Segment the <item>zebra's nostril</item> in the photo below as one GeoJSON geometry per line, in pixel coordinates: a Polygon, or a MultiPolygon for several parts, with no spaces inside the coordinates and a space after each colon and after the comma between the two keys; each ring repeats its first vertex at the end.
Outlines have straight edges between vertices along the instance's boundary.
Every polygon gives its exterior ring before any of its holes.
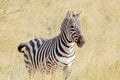
{"type": "Polygon", "coordinates": [[[85,40],[81,40],[79,41],[83,44],[85,44],[85,40]]]}

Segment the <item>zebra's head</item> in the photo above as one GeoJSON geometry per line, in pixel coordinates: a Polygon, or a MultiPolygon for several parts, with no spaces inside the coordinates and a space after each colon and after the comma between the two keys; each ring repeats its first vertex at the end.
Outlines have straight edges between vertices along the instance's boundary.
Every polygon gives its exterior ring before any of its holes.
{"type": "Polygon", "coordinates": [[[61,27],[61,31],[64,31],[67,36],[67,37],[70,41],[74,42],[79,46],[77,47],[82,47],[83,46],[85,42],[84,37],[83,38],[81,27],[82,29],[82,24],[80,23],[79,18],[81,14],[81,12],[77,14],[75,14],[71,11],[68,11],[66,16],[63,22],[61,27]]]}

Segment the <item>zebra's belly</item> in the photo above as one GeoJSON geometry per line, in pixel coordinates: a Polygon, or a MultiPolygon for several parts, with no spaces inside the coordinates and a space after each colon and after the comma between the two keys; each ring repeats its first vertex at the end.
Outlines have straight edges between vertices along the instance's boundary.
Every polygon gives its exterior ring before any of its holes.
{"type": "Polygon", "coordinates": [[[43,73],[47,73],[47,74],[56,72],[57,71],[65,69],[64,68],[64,67],[72,65],[74,60],[74,56],[72,59],[68,60],[67,61],[62,63],[58,61],[53,61],[55,60],[50,61],[49,59],[47,60],[40,61],[39,66],[37,69],[38,69],[43,73]]]}
{"type": "Polygon", "coordinates": [[[46,62],[45,64],[44,62],[40,64],[39,68],[38,68],[35,70],[39,69],[41,71],[39,72],[46,73],[47,74],[56,72],[56,70],[60,69],[60,66],[52,63],[46,62]]]}

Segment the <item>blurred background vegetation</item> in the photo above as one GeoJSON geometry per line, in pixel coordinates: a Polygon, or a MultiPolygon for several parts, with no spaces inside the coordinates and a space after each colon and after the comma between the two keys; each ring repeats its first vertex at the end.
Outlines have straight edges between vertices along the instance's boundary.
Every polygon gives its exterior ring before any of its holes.
{"type": "MultiPolygon", "coordinates": [[[[76,58],[71,75],[69,80],[120,80],[120,0],[0,0],[0,80],[29,80],[27,74],[28,76],[27,71],[25,67],[23,59],[23,55],[18,53],[17,48],[17,47],[20,43],[29,41],[29,40],[37,37],[50,38],[54,37],[60,33],[60,27],[63,20],[66,15],[67,11],[74,11],[74,13],[79,13],[77,12],[83,11],[84,12],[80,19],[82,23],[83,27],[82,27],[84,38],[85,36],[86,43],[83,48],[78,48],[76,45],[76,58]]],[[[62,80],[62,75],[59,73],[57,73],[57,78],[56,76],[55,80],[62,80]]],[[[37,78],[33,78],[33,80],[42,80],[42,78],[40,77],[35,77],[37,78]]],[[[50,80],[47,76],[44,80],[50,80]]]]}

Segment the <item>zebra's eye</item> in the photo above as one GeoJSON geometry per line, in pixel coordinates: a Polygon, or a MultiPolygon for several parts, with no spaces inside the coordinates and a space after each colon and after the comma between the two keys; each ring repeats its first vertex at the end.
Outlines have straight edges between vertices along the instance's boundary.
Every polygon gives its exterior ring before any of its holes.
{"type": "Polygon", "coordinates": [[[74,28],[74,26],[71,26],[71,28],[74,28]]]}

